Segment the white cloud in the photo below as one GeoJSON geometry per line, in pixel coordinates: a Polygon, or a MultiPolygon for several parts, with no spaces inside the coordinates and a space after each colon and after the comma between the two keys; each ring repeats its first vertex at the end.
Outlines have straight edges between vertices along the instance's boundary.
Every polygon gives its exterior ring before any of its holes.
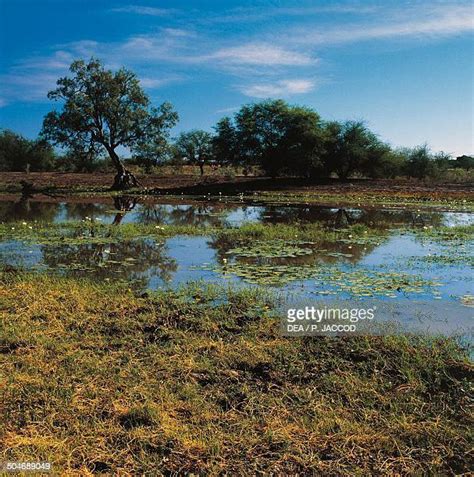
{"type": "Polygon", "coordinates": [[[132,13],[141,15],[156,16],[164,16],[169,15],[176,12],[176,9],[168,9],[151,7],[135,5],[129,5],[129,6],[113,8],[111,11],[119,13],[132,13]]]}
{"type": "MultiPolygon", "coordinates": [[[[269,15],[288,15],[299,16],[314,14],[311,18],[311,27],[290,28],[282,25],[267,34],[260,28],[256,34],[243,38],[238,32],[234,35],[225,34],[226,44],[215,41],[223,36],[208,28],[204,34],[193,29],[204,18],[212,19],[211,13],[197,12],[179,12],[189,28],[178,28],[183,22],[175,22],[173,27],[162,28],[153,33],[124,37],[121,41],[107,42],[85,40],[59,45],[50,54],[27,58],[18,62],[0,77],[0,94],[7,102],[46,100],[46,92],[54,87],[56,79],[67,74],[69,65],[74,59],[96,57],[102,59],[108,68],[116,69],[124,65],[139,73],[144,87],[154,89],[192,75],[199,77],[210,72],[224,73],[230,83],[237,81],[242,85],[237,88],[245,94],[257,98],[309,93],[315,86],[314,81],[306,79],[285,79],[289,77],[315,77],[314,67],[319,61],[312,52],[320,45],[330,46],[352,42],[389,40],[445,37],[473,31],[474,25],[471,3],[463,0],[447,2],[374,2],[359,16],[361,3],[337,4],[327,7],[268,8],[269,15]],[[331,24],[318,22],[317,10],[348,14],[343,18],[339,15],[333,17],[331,24]]],[[[168,14],[174,10],[132,5],[114,9],[118,11],[156,16],[168,14]]],[[[260,14],[268,9],[229,10],[223,13],[260,14]]]]}
{"type": "Polygon", "coordinates": [[[163,31],[166,34],[170,36],[181,37],[193,37],[195,36],[194,32],[178,28],[164,28],[163,31]]]}
{"type": "Polygon", "coordinates": [[[443,4],[430,7],[417,5],[416,7],[404,10],[386,11],[384,17],[376,18],[375,23],[355,24],[350,24],[329,29],[299,29],[287,35],[288,41],[303,45],[328,45],[361,41],[406,38],[435,38],[452,36],[474,31],[474,10],[472,5],[454,4],[443,4]],[[387,22],[386,17],[394,19],[387,22]]]}
{"type": "Polygon", "coordinates": [[[15,69],[31,69],[52,70],[63,70],[67,68],[74,59],[70,52],[59,50],[48,57],[43,57],[29,58],[19,62],[15,69]]]}
{"type": "Polygon", "coordinates": [[[8,102],[19,101],[33,101],[46,100],[46,96],[49,90],[54,89],[58,75],[49,73],[43,73],[39,71],[31,71],[29,72],[8,73],[0,76],[0,89],[2,96],[8,98],[8,102]]]}
{"type": "Polygon", "coordinates": [[[69,72],[69,66],[74,60],[82,58],[86,60],[93,56],[103,60],[107,68],[117,69],[125,65],[145,74],[138,75],[144,88],[150,90],[159,88],[167,84],[182,80],[182,76],[169,71],[161,71],[154,77],[149,68],[153,61],[167,58],[172,56],[172,51],[176,49],[175,42],[167,43],[165,36],[161,42],[157,38],[133,37],[123,42],[114,43],[101,43],[94,41],[86,40],[60,45],[60,49],[53,52],[48,56],[41,56],[34,58],[27,58],[18,62],[4,74],[0,75],[0,94],[10,102],[16,102],[47,101],[47,93],[56,87],[56,82],[59,77],[67,76],[69,72]],[[163,45],[160,50],[159,44],[163,45]]]}
{"type": "Polygon", "coordinates": [[[234,106],[236,107],[231,107],[220,109],[216,111],[215,112],[215,113],[220,114],[224,114],[234,112],[240,109],[239,108],[238,106],[234,106]]]}
{"type": "Polygon", "coordinates": [[[240,91],[247,96],[259,98],[264,98],[280,96],[288,96],[296,94],[301,94],[308,93],[315,88],[315,82],[307,79],[286,79],[271,83],[262,83],[249,85],[240,87],[240,91]]]}
{"type": "Polygon", "coordinates": [[[174,76],[156,78],[148,77],[140,77],[140,83],[144,88],[149,90],[154,89],[160,88],[165,85],[179,81],[181,81],[183,78],[177,75],[172,75],[174,76]]]}
{"type": "Polygon", "coordinates": [[[276,66],[297,66],[308,65],[315,62],[311,57],[305,54],[283,48],[278,46],[262,43],[248,43],[239,46],[224,48],[220,49],[206,57],[209,60],[217,60],[225,63],[245,65],[276,66]]]}

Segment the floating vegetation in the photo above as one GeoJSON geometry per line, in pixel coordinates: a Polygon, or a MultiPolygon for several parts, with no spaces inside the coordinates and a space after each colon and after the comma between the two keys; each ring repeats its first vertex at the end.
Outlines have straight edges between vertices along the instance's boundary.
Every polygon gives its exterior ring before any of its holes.
{"type": "Polygon", "coordinates": [[[459,225],[451,227],[444,226],[438,227],[424,227],[415,230],[416,235],[421,238],[427,238],[437,242],[464,242],[468,240],[474,240],[474,225],[459,225]]]}
{"type": "Polygon", "coordinates": [[[473,307],[474,307],[474,295],[465,295],[460,298],[462,304],[466,306],[473,307]]]}
{"type": "Polygon", "coordinates": [[[297,281],[315,280],[316,289],[314,293],[324,295],[340,293],[346,293],[352,296],[365,297],[381,296],[395,298],[403,294],[417,294],[430,292],[434,293],[433,288],[442,284],[426,279],[421,276],[395,272],[382,272],[362,268],[345,270],[335,267],[325,267],[313,265],[294,266],[296,265],[248,264],[235,262],[216,267],[208,266],[204,269],[215,271],[224,275],[233,274],[248,283],[273,286],[282,286],[297,281]]]}
{"type": "Polygon", "coordinates": [[[334,204],[339,207],[343,204],[348,205],[374,205],[396,207],[419,207],[425,209],[429,208],[468,211],[474,210],[474,200],[470,197],[465,198],[432,196],[408,192],[399,192],[391,191],[390,194],[377,191],[365,191],[361,190],[352,192],[347,190],[334,193],[318,190],[316,194],[314,191],[288,192],[258,191],[259,193],[253,195],[253,199],[264,203],[277,205],[284,204],[296,204],[300,203],[311,204],[334,204]]]}
{"type": "Polygon", "coordinates": [[[474,267],[474,256],[466,253],[457,253],[450,255],[445,255],[435,254],[417,258],[417,260],[427,263],[434,264],[446,265],[461,266],[467,266],[474,267]]]}
{"type": "Polygon", "coordinates": [[[262,285],[281,286],[294,281],[315,278],[318,274],[318,269],[313,266],[296,266],[263,264],[259,265],[253,264],[243,264],[237,262],[219,267],[211,268],[211,269],[224,275],[229,274],[233,274],[246,281],[244,282],[262,285]]]}
{"type": "MultiPolygon", "coordinates": [[[[6,252],[11,257],[13,249],[24,247],[24,258],[33,244],[38,244],[39,251],[24,262],[30,267],[40,260],[51,269],[80,272],[81,275],[143,277],[144,282],[155,275],[168,281],[179,268],[172,257],[174,249],[168,254],[166,239],[179,235],[209,237],[211,241],[198,240],[198,250],[192,258],[194,269],[218,272],[221,278],[238,277],[244,282],[266,286],[284,286],[290,283],[309,281],[306,292],[328,295],[342,293],[354,296],[381,296],[396,298],[406,294],[430,292],[434,298],[437,284],[425,278],[426,272],[436,269],[437,273],[448,266],[474,266],[471,240],[474,234],[474,226],[465,226],[387,230],[374,228],[361,224],[352,225],[337,229],[326,227],[320,223],[275,224],[271,223],[245,223],[239,227],[223,226],[172,225],[152,223],[124,223],[112,225],[90,219],[81,221],[56,223],[22,222],[0,224],[0,242],[4,242],[6,252]],[[376,246],[397,235],[407,235],[402,242],[396,240],[381,251],[381,261],[375,270],[366,265],[358,269],[357,262],[365,259],[376,246]],[[402,268],[410,273],[393,273],[393,249],[406,242],[410,244],[407,253],[396,251],[394,259],[403,260],[402,268]],[[208,248],[214,249],[222,264],[202,265],[211,260],[208,248]]],[[[449,286],[460,281],[440,272],[449,286]]],[[[463,289],[452,294],[458,296],[467,291],[463,289]]],[[[172,241],[170,247],[184,247],[172,241]]],[[[182,270],[187,272],[189,265],[182,270]]],[[[367,263],[373,262],[372,256],[367,263]]]]}
{"type": "Polygon", "coordinates": [[[258,241],[253,243],[252,245],[232,248],[225,253],[228,254],[244,257],[281,258],[288,258],[300,256],[309,255],[313,253],[313,249],[305,247],[303,246],[313,244],[313,242],[301,242],[295,241],[289,242],[280,240],[267,241],[269,242],[258,241]]]}
{"type": "Polygon", "coordinates": [[[319,277],[324,284],[328,284],[336,292],[345,292],[351,295],[372,297],[373,296],[383,296],[392,298],[396,298],[400,294],[425,293],[433,287],[442,285],[431,280],[428,280],[416,275],[394,272],[383,272],[364,269],[344,270],[333,268],[332,270],[323,272],[319,277]]]}

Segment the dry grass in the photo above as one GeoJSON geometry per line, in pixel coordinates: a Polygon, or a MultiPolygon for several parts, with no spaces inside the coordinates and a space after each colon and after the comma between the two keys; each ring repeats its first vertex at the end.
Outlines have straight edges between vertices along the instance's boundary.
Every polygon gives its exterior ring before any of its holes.
{"type": "Polygon", "coordinates": [[[258,472],[309,475],[447,475],[469,471],[470,416],[468,412],[469,388],[473,368],[461,350],[451,341],[414,339],[400,337],[340,339],[280,337],[269,299],[256,291],[226,292],[226,300],[219,300],[225,291],[196,285],[181,291],[138,296],[126,288],[48,276],[4,273],[0,286],[2,299],[0,345],[2,404],[0,461],[52,461],[55,471],[64,475],[118,474],[123,475],[150,475],[179,473],[253,475],[258,472]]]}

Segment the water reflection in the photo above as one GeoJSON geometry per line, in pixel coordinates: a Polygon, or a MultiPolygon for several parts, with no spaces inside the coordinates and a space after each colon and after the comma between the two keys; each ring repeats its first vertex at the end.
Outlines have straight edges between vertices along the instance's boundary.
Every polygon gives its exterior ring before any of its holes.
{"type": "Polygon", "coordinates": [[[164,282],[169,282],[172,278],[177,269],[177,262],[169,256],[165,243],[158,243],[152,240],[141,239],[129,241],[113,242],[106,244],[65,245],[57,246],[42,246],[42,262],[51,269],[57,269],[68,275],[92,277],[99,280],[107,279],[132,281],[142,287],[146,287],[151,276],[157,277],[164,282]]]}
{"type": "MultiPolygon", "coordinates": [[[[73,198],[67,201],[33,198],[24,196],[0,200],[0,221],[46,222],[85,221],[85,227],[97,220],[119,227],[128,222],[151,224],[193,225],[203,228],[217,226],[236,226],[246,222],[301,224],[320,223],[325,227],[327,240],[317,244],[299,244],[305,248],[311,248],[311,253],[291,257],[247,256],[231,251],[237,244],[207,236],[189,237],[180,236],[161,241],[148,238],[119,240],[107,229],[108,236],[93,237],[94,227],[90,226],[92,240],[74,240],[60,244],[31,244],[6,239],[0,243],[0,263],[28,268],[45,268],[65,274],[98,280],[123,281],[140,289],[173,286],[199,279],[220,284],[224,283],[246,284],[245,272],[268,273],[268,279],[274,278],[280,266],[282,277],[290,272],[290,279],[278,290],[291,293],[310,302],[332,291],[331,286],[341,288],[347,278],[355,282],[350,286],[371,289],[370,273],[377,277],[379,286],[387,279],[387,273],[401,271],[405,274],[439,283],[427,298],[450,301],[460,306],[460,297],[472,295],[472,271],[467,261],[472,249],[465,244],[454,246],[430,240],[421,241],[396,229],[473,223],[473,214],[464,213],[374,208],[344,208],[309,205],[300,206],[256,205],[218,201],[168,201],[153,202],[128,196],[96,199],[73,198]],[[375,238],[346,241],[340,230],[357,223],[380,228],[375,238]],[[323,270],[326,274],[307,275],[298,272],[310,269],[323,270]]],[[[414,295],[403,296],[402,290],[393,293],[396,300],[411,300],[414,295]]],[[[455,326],[457,317],[449,316],[449,326],[455,326]]],[[[339,289],[333,293],[342,296],[339,289]]]]}
{"type": "Polygon", "coordinates": [[[72,198],[66,201],[45,197],[40,200],[23,196],[24,197],[0,199],[0,221],[7,222],[22,220],[28,221],[49,222],[75,221],[90,218],[108,223],[117,223],[132,222],[148,224],[190,225],[203,227],[239,225],[245,222],[278,223],[320,223],[329,228],[343,228],[349,225],[362,224],[372,227],[387,228],[449,225],[457,223],[472,223],[472,214],[451,212],[423,211],[412,209],[389,209],[368,207],[348,208],[341,208],[316,205],[249,205],[243,203],[205,200],[201,201],[160,199],[160,202],[126,196],[112,198],[72,198]]]}
{"type": "MultiPolygon", "coordinates": [[[[209,237],[178,237],[162,242],[149,239],[117,240],[110,234],[91,243],[38,244],[34,246],[6,240],[0,244],[0,261],[7,264],[22,263],[27,267],[42,266],[69,274],[99,279],[132,281],[144,288],[170,282],[176,283],[189,278],[190,267],[212,264],[207,271],[192,272],[193,279],[199,278],[223,280],[218,270],[232,263],[253,266],[343,266],[354,267],[369,263],[373,257],[378,257],[374,266],[399,266],[388,259],[387,263],[379,257],[379,250],[396,255],[400,242],[389,241],[398,233],[393,233],[394,228],[402,226],[406,228],[449,223],[472,222],[472,216],[464,213],[425,212],[421,211],[366,208],[338,208],[313,205],[297,206],[253,205],[209,201],[195,202],[149,202],[128,195],[89,201],[75,198],[67,202],[48,199],[40,201],[25,197],[0,201],[0,221],[52,222],[100,220],[118,227],[127,222],[154,224],[193,225],[204,227],[237,225],[244,222],[281,223],[320,223],[328,229],[327,234],[334,234],[326,241],[316,244],[304,244],[305,248],[311,248],[312,253],[290,257],[246,257],[229,251],[237,244],[209,237]],[[380,228],[375,239],[349,242],[340,239],[340,229],[357,223],[380,228]],[[387,242],[392,244],[385,248],[387,242]]],[[[407,238],[407,244],[415,246],[417,255],[423,255],[423,246],[415,243],[415,239],[407,238]]],[[[452,275],[447,266],[441,269],[445,277],[452,275]]],[[[415,264],[403,265],[407,270],[415,271],[415,264]]],[[[402,252],[406,254],[411,248],[404,244],[402,252]]],[[[447,254],[440,249],[431,252],[447,254]]]]}
{"type": "Polygon", "coordinates": [[[5,222],[11,222],[23,220],[29,221],[36,220],[40,220],[46,222],[52,222],[57,218],[60,205],[58,202],[39,202],[26,197],[22,197],[15,201],[0,201],[0,221],[5,222]]]}

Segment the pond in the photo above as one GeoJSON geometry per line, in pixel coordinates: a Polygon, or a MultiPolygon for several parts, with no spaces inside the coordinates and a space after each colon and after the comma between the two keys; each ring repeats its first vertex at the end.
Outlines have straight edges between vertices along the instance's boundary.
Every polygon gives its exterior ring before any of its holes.
{"type": "Polygon", "coordinates": [[[454,331],[465,336],[471,331],[473,292],[472,288],[473,246],[472,237],[460,236],[446,240],[435,231],[474,224],[474,213],[376,207],[340,208],[317,205],[284,205],[248,204],[235,199],[210,200],[206,198],[200,201],[187,198],[139,199],[127,197],[56,200],[45,198],[39,200],[16,197],[7,197],[0,201],[0,220],[5,230],[0,243],[0,261],[4,266],[53,271],[100,280],[124,281],[141,290],[171,287],[198,280],[219,285],[250,286],[263,286],[276,292],[285,303],[293,299],[310,302],[335,299],[369,300],[373,299],[403,303],[421,300],[432,303],[434,311],[439,303],[448,303],[453,311],[448,318],[413,325],[417,331],[449,334],[454,331]],[[33,233],[41,223],[45,229],[79,224],[108,224],[119,230],[130,224],[139,224],[154,229],[185,226],[199,228],[191,235],[155,236],[148,234],[119,238],[109,233],[101,236],[81,233],[80,240],[55,236],[55,240],[43,240],[33,233]],[[270,240],[232,240],[217,234],[215,230],[231,230],[249,224],[274,225],[275,237],[270,240]],[[317,241],[298,238],[297,228],[308,224],[319,224],[322,231],[317,241]],[[294,238],[278,238],[278,226],[296,226],[294,238]],[[32,231],[32,237],[17,234],[19,228],[32,231]]]}

